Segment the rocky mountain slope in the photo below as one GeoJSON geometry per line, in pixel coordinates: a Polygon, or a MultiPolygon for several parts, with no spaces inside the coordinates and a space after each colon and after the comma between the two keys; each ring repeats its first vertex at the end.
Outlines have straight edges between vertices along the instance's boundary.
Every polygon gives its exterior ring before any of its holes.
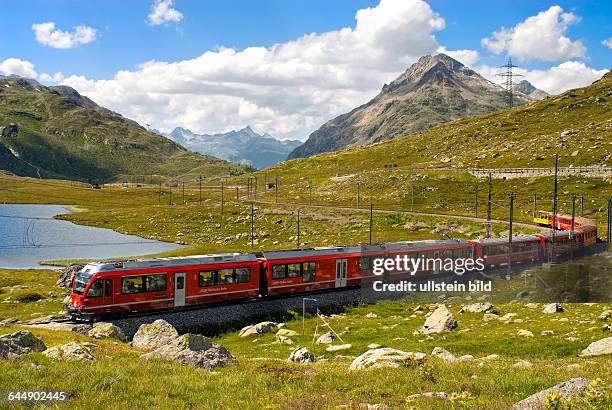
{"type": "Polygon", "coordinates": [[[216,134],[196,134],[187,129],[177,127],[167,136],[176,142],[194,151],[204,154],[212,155],[232,162],[248,164],[260,169],[273,165],[286,159],[288,154],[303,142],[295,140],[288,140],[280,141],[267,134],[261,135],[253,131],[249,125],[240,130],[216,134]]]}
{"type": "Polygon", "coordinates": [[[542,90],[538,89],[534,86],[527,80],[522,80],[512,88],[516,92],[522,94],[534,100],[540,100],[551,96],[550,94],[542,90]]]}
{"type": "MultiPolygon", "coordinates": [[[[402,136],[427,129],[439,124],[467,116],[497,111],[507,107],[507,100],[505,92],[502,87],[487,80],[474,71],[443,53],[432,56],[424,56],[390,84],[385,84],[379,94],[369,102],[329,121],[311,134],[306,142],[291,153],[289,158],[307,157],[319,153],[338,150],[347,147],[369,144],[402,136]]],[[[515,95],[515,104],[524,104],[532,99],[524,95],[515,95]]]]}
{"type": "Polygon", "coordinates": [[[200,172],[223,175],[240,172],[243,166],[229,163],[220,159],[191,152],[165,137],[149,132],[135,122],[98,105],[72,88],[65,86],[46,87],[33,80],[12,76],[0,78],[0,168],[19,175],[49,178],[60,178],[99,181],[108,181],[122,174],[148,175],[152,174],[172,176],[184,174],[197,168],[200,172]]]}

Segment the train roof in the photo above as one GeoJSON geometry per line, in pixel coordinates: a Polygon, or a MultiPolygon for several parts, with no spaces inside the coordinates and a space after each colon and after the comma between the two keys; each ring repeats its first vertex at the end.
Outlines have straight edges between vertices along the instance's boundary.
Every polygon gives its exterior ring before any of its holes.
{"type": "MultiPolygon", "coordinates": [[[[509,243],[508,238],[495,238],[491,239],[484,239],[474,240],[474,242],[479,242],[482,246],[501,245],[506,245],[509,243]]],[[[512,238],[512,243],[534,242],[538,242],[538,238],[534,236],[516,236],[512,238]]]]}
{"type": "Polygon", "coordinates": [[[181,257],[154,258],[107,262],[98,262],[90,263],[83,269],[91,269],[96,272],[139,269],[166,267],[176,267],[205,264],[240,262],[257,261],[257,255],[250,253],[225,253],[227,254],[207,255],[201,255],[181,257]]]}
{"type": "Polygon", "coordinates": [[[265,259],[281,259],[298,257],[321,256],[339,254],[346,254],[359,253],[362,251],[362,247],[358,246],[341,246],[337,247],[322,247],[302,249],[283,250],[262,252],[265,259]]]}

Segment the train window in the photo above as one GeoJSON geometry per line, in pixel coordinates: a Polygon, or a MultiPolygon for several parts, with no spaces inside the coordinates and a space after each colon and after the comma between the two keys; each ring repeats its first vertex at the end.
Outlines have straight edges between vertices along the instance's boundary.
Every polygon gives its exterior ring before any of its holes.
{"type": "Polygon", "coordinates": [[[90,272],[90,268],[81,270],[75,275],[73,291],[75,294],[82,295],[84,292],[86,286],[93,275],[94,274],[90,272]]]}
{"type": "Polygon", "coordinates": [[[273,265],[272,268],[272,279],[281,279],[286,277],[286,271],[287,265],[273,265]]]}
{"type": "Polygon", "coordinates": [[[300,277],[301,275],[301,267],[299,263],[295,264],[288,264],[287,275],[288,278],[293,278],[300,277]]]}
{"type": "Polygon", "coordinates": [[[315,280],[316,263],[314,262],[304,262],[302,264],[303,282],[311,282],[315,280]]]}
{"type": "Polygon", "coordinates": [[[159,274],[157,275],[151,275],[145,276],[146,281],[145,284],[145,291],[150,292],[165,291],[167,288],[167,278],[166,274],[159,274]]]}
{"type": "Polygon", "coordinates": [[[88,291],[86,296],[89,298],[94,297],[98,297],[102,296],[103,284],[103,283],[102,279],[97,279],[91,286],[88,291]]]}
{"type": "Polygon", "coordinates": [[[218,283],[219,285],[230,284],[234,283],[234,279],[233,277],[234,273],[234,269],[222,269],[218,271],[218,283]]]}
{"type": "Polygon", "coordinates": [[[122,294],[128,294],[139,293],[144,292],[144,276],[133,276],[131,277],[126,277],[122,278],[122,294]]]}
{"type": "Polygon", "coordinates": [[[108,279],[105,282],[105,296],[112,296],[112,280],[108,279]]]}
{"type": "Polygon", "coordinates": [[[360,257],[359,260],[359,267],[360,271],[365,271],[370,269],[371,268],[370,264],[371,260],[371,258],[367,257],[360,257]]]}
{"type": "Polygon", "coordinates": [[[250,281],[250,277],[251,269],[247,267],[245,268],[236,268],[235,271],[235,282],[238,283],[243,283],[248,282],[250,281]]]}
{"type": "Polygon", "coordinates": [[[215,283],[216,271],[200,271],[199,274],[199,286],[202,287],[215,285],[215,283]]]}

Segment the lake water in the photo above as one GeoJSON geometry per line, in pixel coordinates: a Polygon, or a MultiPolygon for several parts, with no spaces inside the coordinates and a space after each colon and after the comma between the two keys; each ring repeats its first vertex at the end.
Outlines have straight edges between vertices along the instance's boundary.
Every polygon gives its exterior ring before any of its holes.
{"type": "Polygon", "coordinates": [[[52,219],[56,215],[70,213],[65,207],[56,205],[34,205],[0,204],[0,268],[15,268],[19,269],[40,268],[39,262],[54,259],[88,259],[95,260],[116,257],[123,257],[149,254],[178,249],[180,245],[151,240],[132,235],[126,235],[107,229],[77,225],[67,221],[52,219]]]}

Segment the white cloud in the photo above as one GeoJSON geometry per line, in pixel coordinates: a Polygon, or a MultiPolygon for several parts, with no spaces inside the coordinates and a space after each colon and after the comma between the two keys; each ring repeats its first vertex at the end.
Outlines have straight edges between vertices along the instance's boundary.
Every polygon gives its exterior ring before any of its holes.
{"type": "MultiPolygon", "coordinates": [[[[558,94],[570,89],[587,86],[604,75],[608,71],[607,69],[599,70],[588,67],[582,62],[568,61],[555,66],[540,70],[528,70],[519,68],[515,69],[516,73],[521,75],[536,87],[545,91],[551,94],[558,94]]],[[[483,76],[493,82],[497,83],[501,82],[500,77],[495,75],[501,70],[495,67],[485,66],[480,66],[475,69],[480,72],[483,76]]]]}
{"type": "Polygon", "coordinates": [[[556,5],[529,18],[510,29],[503,28],[499,31],[494,32],[491,38],[484,38],[481,42],[483,46],[494,53],[499,54],[505,52],[522,60],[537,59],[545,61],[561,61],[576,57],[585,56],[586,48],[580,40],[574,41],[564,35],[570,25],[579,21],[579,17],[570,12],[564,13],[561,7],[556,5]]]}
{"type": "Polygon", "coordinates": [[[9,58],[0,63],[0,73],[5,75],[9,75],[13,74],[28,78],[35,79],[38,75],[34,68],[34,66],[31,62],[15,58],[9,58]]]}
{"type": "Polygon", "coordinates": [[[611,49],[612,49],[612,37],[607,39],[606,39],[601,42],[602,44],[603,45],[611,49]]]}
{"type": "Polygon", "coordinates": [[[439,47],[436,51],[439,53],[443,53],[457,60],[465,65],[465,66],[472,67],[475,65],[479,58],[479,53],[475,50],[466,49],[458,50],[447,50],[446,47],[439,47]]]}
{"type": "Polygon", "coordinates": [[[181,21],[184,15],[176,9],[172,8],[173,4],[173,0],[155,0],[152,6],[149,14],[147,18],[147,22],[151,25],[157,26],[166,23],[173,22],[177,23],[181,21]]]}
{"type": "Polygon", "coordinates": [[[395,78],[422,55],[435,52],[439,46],[433,33],[444,28],[445,22],[426,2],[419,0],[382,0],[378,6],[357,11],[355,26],[317,34],[308,34],[295,40],[269,47],[250,47],[243,50],[224,48],[206,52],[196,58],[177,62],[150,61],[133,70],[119,70],[112,79],[98,80],[77,76],[69,77],[62,81],[99,103],[139,122],[166,131],[180,125],[198,132],[218,132],[250,125],[260,132],[265,131],[280,137],[304,137],[327,119],[366,101],[380,91],[381,85],[395,78]]]}
{"type": "Polygon", "coordinates": [[[39,43],[44,45],[59,49],[69,49],[81,44],[87,44],[94,41],[96,39],[97,31],[90,27],[82,25],[74,27],[73,32],[62,31],[55,28],[55,23],[51,22],[32,24],[32,28],[39,43]]]}
{"type": "Polygon", "coordinates": [[[61,82],[64,80],[64,76],[62,72],[58,72],[52,75],[45,73],[40,74],[38,78],[41,82],[46,83],[56,84],[61,82]]]}

